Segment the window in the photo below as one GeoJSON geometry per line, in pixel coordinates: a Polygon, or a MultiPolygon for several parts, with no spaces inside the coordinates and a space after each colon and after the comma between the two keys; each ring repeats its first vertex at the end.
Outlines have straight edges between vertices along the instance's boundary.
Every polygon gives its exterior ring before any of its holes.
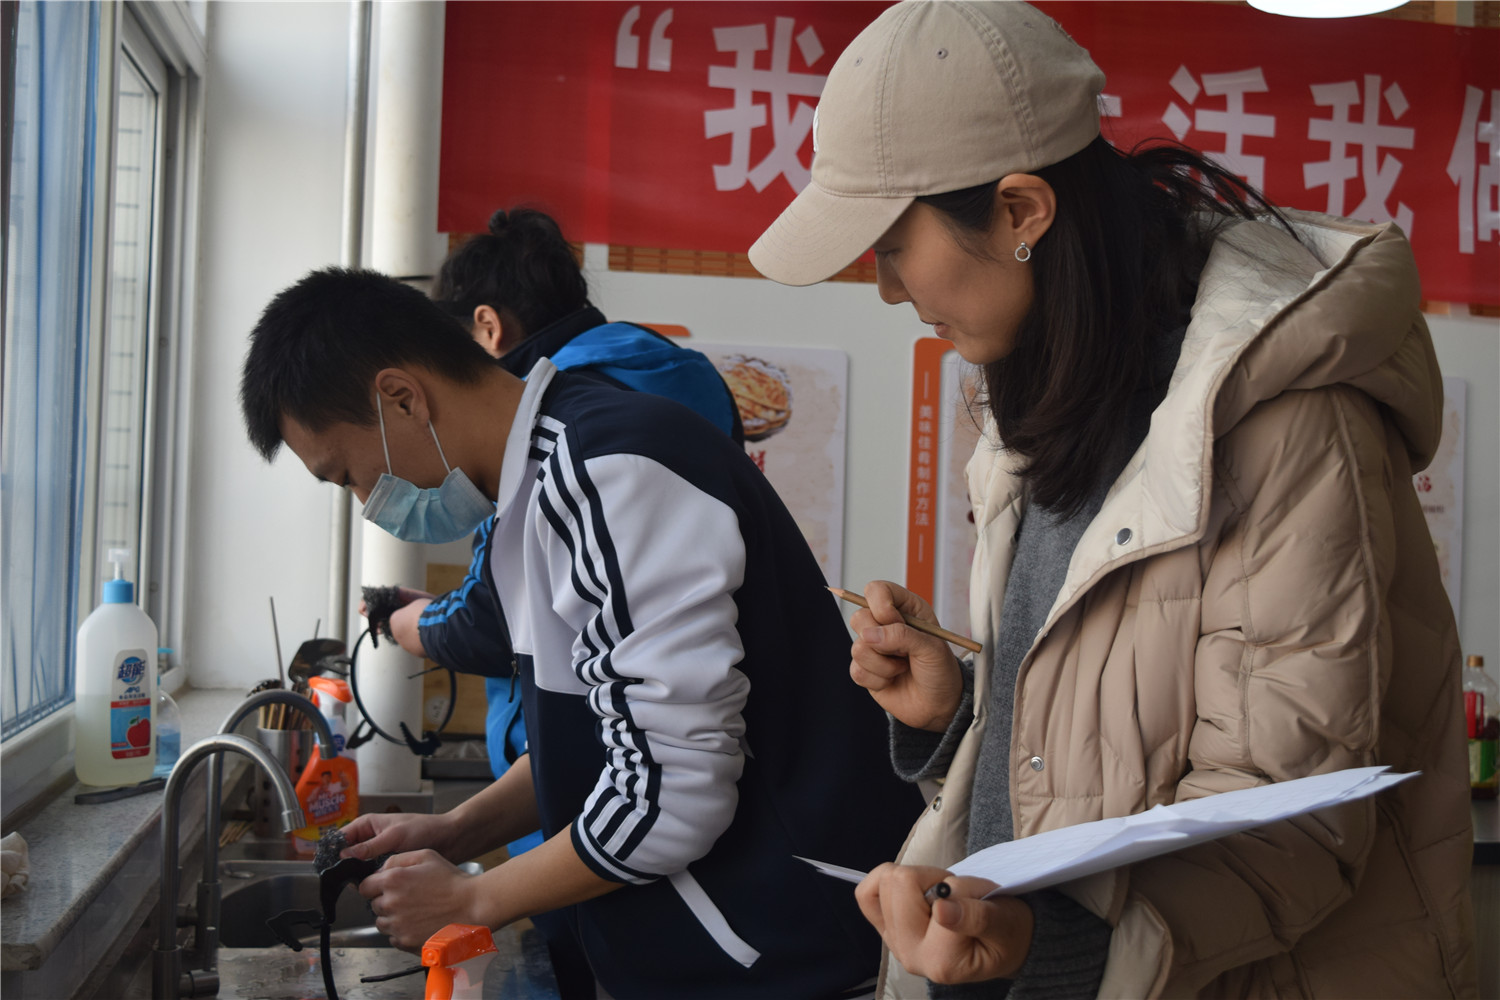
{"type": "Polygon", "coordinates": [[[128,573],[169,647],[178,628],[173,568],[180,561],[181,437],[176,430],[190,300],[196,175],[201,133],[202,29],[186,4],[59,4],[28,0],[3,4],[7,27],[5,135],[6,238],[3,271],[3,335],[0,340],[0,686],[4,698],[0,731],[6,741],[5,812],[13,805],[14,737],[67,707],[72,698],[74,639],[79,622],[99,602],[109,548],[130,549],[128,573]]]}
{"type": "MultiPolygon", "coordinates": [[[[159,218],[161,209],[159,167],[164,140],[161,117],[166,81],[165,66],[132,18],[124,26],[116,103],[108,321],[105,328],[94,565],[113,548],[128,549],[134,561],[129,577],[136,581],[149,580],[150,552],[141,544],[150,538],[141,514],[151,506],[150,439],[154,414],[151,404],[156,386],[155,319],[159,218]]],[[[86,607],[94,607],[102,597],[102,573],[95,573],[86,607]]],[[[149,584],[144,585],[146,602],[150,604],[149,584]]]]}
{"type": "Polygon", "coordinates": [[[76,572],[83,546],[83,438],[86,433],[90,314],[99,15],[97,5],[25,2],[16,7],[15,49],[10,117],[3,355],[3,400],[0,404],[0,599],[3,604],[3,735],[7,738],[71,699],[72,633],[77,604],[76,572]]]}

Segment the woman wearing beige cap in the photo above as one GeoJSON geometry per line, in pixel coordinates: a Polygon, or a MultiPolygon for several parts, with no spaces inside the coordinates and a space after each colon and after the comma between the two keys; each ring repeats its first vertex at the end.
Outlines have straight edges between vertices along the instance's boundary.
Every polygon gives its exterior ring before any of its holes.
{"type": "Polygon", "coordinates": [[[1099,136],[1100,69],[1054,22],[1023,3],[897,3],[857,37],[831,71],[815,118],[813,180],[750,251],[764,275],[794,286],[823,281],[873,246],[882,299],[908,303],[982,373],[985,436],[967,468],[977,535],[970,617],[984,652],[961,664],[945,644],[901,623],[901,612],[936,621],[928,604],[895,583],[872,582],[855,625],[851,674],[891,716],[893,764],[907,779],[946,778],[895,864],[876,869],[857,890],[863,910],[888,944],[887,995],[1000,996],[1443,996],[1475,993],[1468,873],[1471,845],[1455,624],[1410,477],[1430,460],[1440,435],[1441,378],[1421,313],[1415,261],[1399,228],[1270,208],[1232,176],[1179,146],[1120,154],[1099,136]],[[981,898],[993,885],[945,873],[963,855],[1000,841],[1230,790],[1372,763],[1423,774],[1376,799],[1264,827],[1024,897],[981,898]]]}

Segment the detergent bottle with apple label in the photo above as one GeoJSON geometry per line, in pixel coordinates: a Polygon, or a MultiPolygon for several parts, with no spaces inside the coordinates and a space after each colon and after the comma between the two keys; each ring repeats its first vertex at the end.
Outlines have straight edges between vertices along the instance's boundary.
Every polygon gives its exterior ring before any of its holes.
{"type": "Polygon", "coordinates": [[[75,687],[76,775],[83,784],[111,787],[134,784],[150,779],[156,762],[157,630],[149,616],[135,603],[133,585],[124,578],[124,565],[129,557],[129,549],[110,549],[109,558],[115,567],[114,577],[103,584],[103,603],[85,619],[77,634],[75,687]]]}

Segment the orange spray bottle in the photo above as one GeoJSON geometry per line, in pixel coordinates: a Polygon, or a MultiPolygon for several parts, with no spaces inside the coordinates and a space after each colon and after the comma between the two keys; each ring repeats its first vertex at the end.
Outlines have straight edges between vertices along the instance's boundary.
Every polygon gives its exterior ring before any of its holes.
{"type": "Polygon", "coordinates": [[[421,952],[423,965],[428,967],[424,1000],[479,1000],[482,994],[484,976],[487,966],[497,952],[490,929],[479,925],[448,924],[425,942],[421,952]]]}

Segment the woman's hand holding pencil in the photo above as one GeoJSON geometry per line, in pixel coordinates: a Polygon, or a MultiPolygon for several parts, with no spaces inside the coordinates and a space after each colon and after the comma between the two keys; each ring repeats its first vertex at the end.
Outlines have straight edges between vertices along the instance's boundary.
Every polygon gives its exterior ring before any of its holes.
{"type": "Polygon", "coordinates": [[[865,688],[883,709],[908,726],[938,732],[946,731],[963,700],[964,674],[947,642],[952,642],[979,652],[979,646],[970,639],[940,628],[932,608],[921,597],[890,581],[876,581],[866,586],[864,597],[830,587],[838,597],[860,606],[849,622],[857,637],[852,647],[850,673],[855,683],[865,688]]]}
{"type": "MultiPolygon", "coordinates": [[[[976,653],[982,652],[982,646],[972,639],[911,615],[901,614],[904,623],[924,633],[944,640],[976,653]]],[[[830,591],[842,600],[868,610],[869,605],[864,597],[842,588],[828,587],[830,591]]]]}

